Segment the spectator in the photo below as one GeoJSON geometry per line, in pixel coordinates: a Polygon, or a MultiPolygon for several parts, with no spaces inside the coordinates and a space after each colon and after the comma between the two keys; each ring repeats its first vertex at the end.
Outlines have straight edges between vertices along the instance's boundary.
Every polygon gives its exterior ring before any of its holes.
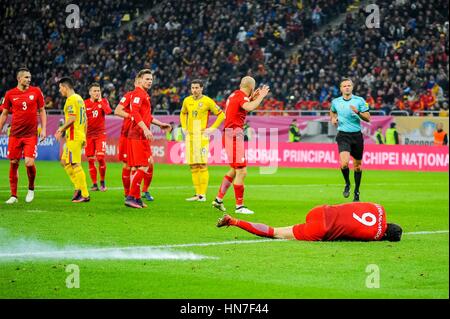
{"type": "Polygon", "coordinates": [[[447,134],[443,129],[443,123],[439,122],[440,123],[437,123],[435,132],[434,133],[434,145],[437,146],[444,146],[448,144],[448,139],[447,134]]]}
{"type": "Polygon", "coordinates": [[[398,133],[396,129],[396,123],[392,122],[391,124],[390,122],[390,128],[386,130],[386,134],[385,143],[387,145],[398,145],[399,143],[399,138],[398,133]]]}

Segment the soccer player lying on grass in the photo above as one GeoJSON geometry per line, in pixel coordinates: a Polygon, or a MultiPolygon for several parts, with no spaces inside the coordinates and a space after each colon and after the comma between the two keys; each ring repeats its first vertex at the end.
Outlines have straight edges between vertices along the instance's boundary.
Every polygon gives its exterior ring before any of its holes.
{"type": "Polygon", "coordinates": [[[249,222],[237,219],[225,214],[217,223],[217,227],[230,226],[236,226],[258,236],[281,239],[292,239],[308,241],[329,241],[340,240],[373,241],[385,240],[392,241],[400,241],[402,233],[402,229],[399,225],[386,222],[386,215],[384,207],[378,204],[365,202],[357,202],[338,205],[324,205],[315,207],[307,214],[305,223],[291,226],[274,228],[268,225],[249,222]]]}

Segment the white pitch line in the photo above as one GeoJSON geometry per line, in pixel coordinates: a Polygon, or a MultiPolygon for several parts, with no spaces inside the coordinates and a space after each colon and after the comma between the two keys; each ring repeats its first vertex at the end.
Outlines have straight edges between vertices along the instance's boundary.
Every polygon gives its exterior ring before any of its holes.
{"type": "MultiPolygon", "coordinates": [[[[316,187],[323,187],[327,186],[338,187],[343,185],[341,184],[326,184],[326,185],[318,183],[319,184],[256,184],[258,185],[247,184],[244,186],[251,188],[276,188],[280,187],[291,188],[316,187]]],[[[37,193],[42,192],[52,192],[69,190],[73,190],[73,187],[65,186],[37,186],[35,190],[37,193]]],[[[151,189],[162,189],[160,190],[169,189],[190,189],[194,186],[188,185],[184,185],[182,186],[152,186],[151,189]]],[[[376,186],[380,186],[393,185],[388,183],[374,183],[370,185],[376,186]]],[[[123,190],[123,187],[108,187],[108,190],[123,190]]],[[[209,185],[207,189],[216,189],[219,187],[216,185],[209,185]]],[[[0,193],[8,193],[11,191],[5,188],[6,189],[0,189],[0,193]]],[[[411,186],[410,182],[409,184],[394,184],[400,186],[411,186]]],[[[28,189],[28,186],[20,186],[19,189],[28,189]]],[[[429,185],[442,185],[440,184],[426,184],[429,185]]]]}
{"type": "Polygon", "coordinates": [[[411,232],[403,233],[406,235],[415,235],[430,234],[447,233],[450,231],[448,230],[440,230],[436,231],[425,231],[411,232]]]}
{"type": "MultiPolygon", "coordinates": [[[[268,242],[284,242],[289,240],[279,239],[260,239],[258,240],[241,240],[235,241],[213,242],[201,243],[179,244],[148,246],[139,246],[117,247],[91,248],[71,250],[49,251],[19,253],[12,253],[0,254],[0,258],[28,257],[35,256],[37,257],[42,256],[52,256],[57,257],[57,255],[68,255],[73,256],[73,254],[83,254],[98,253],[113,252],[134,251],[154,249],[171,248],[196,247],[201,247],[225,245],[248,244],[252,244],[268,242]]],[[[409,232],[404,233],[404,235],[420,235],[433,234],[448,233],[450,230],[439,230],[437,231],[431,231],[409,232]]]]}

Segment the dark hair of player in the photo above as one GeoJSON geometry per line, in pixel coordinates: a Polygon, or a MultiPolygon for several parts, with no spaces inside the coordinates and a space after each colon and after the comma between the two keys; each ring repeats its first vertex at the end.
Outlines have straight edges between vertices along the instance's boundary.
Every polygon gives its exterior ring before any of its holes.
{"type": "Polygon", "coordinates": [[[202,80],[198,79],[194,79],[191,83],[191,85],[196,84],[198,84],[202,89],[204,86],[204,84],[202,80]]]}
{"type": "Polygon", "coordinates": [[[353,85],[353,80],[352,82],[351,78],[347,77],[345,77],[341,79],[340,84],[341,86],[344,81],[350,81],[353,85]]]}
{"type": "Polygon", "coordinates": [[[153,75],[152,71],[149,69],[142,69],[144,70],[140,70],[137,75],[136,78],[141,78],[145,75],[147,74],[151,74],[153,75]]]}
{"type": "Polygon", "coordinates": [[[391,223],[387,223],[387,227],[383,239],[390,241],[396,242],[401,240],[402,233],[402,229],[399,225],[391,223]]]}
{"type": "Polygon", "coordinates": [[[74,87],[74,83],[73,80],[69,77],[64,77],[59,80],[58,84],[67,86],[68,87],[71,89],[75,88],[74,87]]]}
{"type": "Polygon", "coordinates": [[[98,82],[94,82],[92,83],[88,86],[88,90],[89,90],[93,87],[99,87],[100,89],[100,84],[98,82]]]}
{"type": "Polygon", "coordinates": [[[30,71],[29,69],[25,67],[22,67],[18,69],[16,75],[16,76],[20,76],[18,75],[22,72],[30,72],[30,71]]]}

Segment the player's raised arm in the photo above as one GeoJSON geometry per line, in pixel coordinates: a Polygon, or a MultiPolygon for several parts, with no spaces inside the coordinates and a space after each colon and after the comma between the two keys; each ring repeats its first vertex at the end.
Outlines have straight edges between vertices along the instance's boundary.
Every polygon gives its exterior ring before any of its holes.
{"type": "Polygon", "coordinates": [[[254,110],[259,106],[262,101],[267,95],[269,92],[270,91],[269,86],[265,85],[263,87],[259,89],[259,93],[256,97],[255,96],[253,101],[251,101],[247,102],[242,105],[242,108],[248,112],[250,112],[254,110]]]}
{"type": "Polygon", "coordinates": [[[357,114],[360,119],[366,122],[370,122],[370,116],[369,109],[367,103],[363,100],[358,104],[357,108],[356,106],[351,106],[352,110],[357,114]]]}

